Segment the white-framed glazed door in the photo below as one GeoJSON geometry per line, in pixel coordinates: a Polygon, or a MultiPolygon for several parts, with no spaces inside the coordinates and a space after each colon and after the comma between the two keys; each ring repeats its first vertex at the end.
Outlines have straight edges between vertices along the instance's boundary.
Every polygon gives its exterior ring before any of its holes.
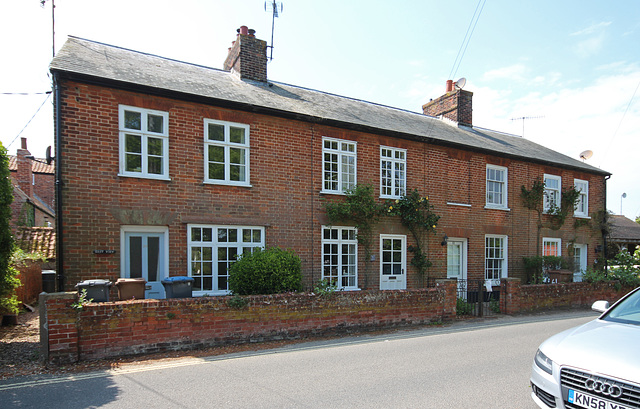
{"type": "Polygon", "coordinates": [[[583,274],[587,268],[587,244],[574,244],[574,269],[573,282],[582,282],[583,274]]]}
{"type": "Polygon", "coordinates": [[[122,276],[125,278],[144,278],[147,282],[145,294],[145,298],[150,299],[160,299],[165,298],[165,292],[161,280],[167,277],[168,256],[166,228],[140,227],[138,231],[135,227],[123,228],[122,241],[123,241],[122,268],[122,276]]]}
{"type": "Polygon", "coordinates": [[[380,258],[381,262],[380,285],[380,290],[397,290],[406,289],[406,236],[402,235],[380,235],[380,258]]]}
{"type": "Polygon", "coordinates": [[[458,283],[458,296],[461,297],[466,298],[467,290],[467,240],[463,239],[449,238],[447,242],[447,278],[452,279],[457,279],[458,283]]]}

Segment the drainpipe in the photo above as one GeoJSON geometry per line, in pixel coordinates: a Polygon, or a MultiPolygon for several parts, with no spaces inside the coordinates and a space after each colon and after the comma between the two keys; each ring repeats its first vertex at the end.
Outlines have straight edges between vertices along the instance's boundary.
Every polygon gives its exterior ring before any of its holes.
{"type": "Polygon", "coordinates": [[[60,292],[64,291],[65,277],[64,278],[63,247],[63,233],[62,190],[61,167],[61,112],[61,104],[60,87],[58,83],[58,75],[54,72],[53,77],[54,101],[54,108],[55,160],[55,186],[56,208],[56,267],[58,283],[57,290],[60,292]]]}
{"type": "MultiPolygon", "coordinates": [[[[603,246],[604,264],[604,268],[605,274],[608,274],[608,253],[607,249],[608,245],[607,237],[609,232],[608,233],[608,228],[604,227],[601,231],[603,238],[603,246]]],[[[607,205],[607,180],[609,180],[612,175],[607,175],[604,180],[604,212],[603,216],[605,222],[608,218],[607,205]]]]}

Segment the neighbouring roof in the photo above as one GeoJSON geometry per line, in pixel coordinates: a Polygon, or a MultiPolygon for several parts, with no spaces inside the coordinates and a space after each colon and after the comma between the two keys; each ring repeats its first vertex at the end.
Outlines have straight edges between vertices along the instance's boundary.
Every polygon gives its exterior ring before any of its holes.
{"type": "Polygon", "coordinates": [[[14,237],[17,246],[28,253],[39,252],[43,254],[48,259],[56,259],[56,235],[54,227],[22,227],[24,228],[19,228],[14,237]]]}
{"type": "Polygon", "coordinates": [[[54,218],[55,218],[55,210],[50,207],[47,203],[35,194],[31,197],[25,192],[21,188],[14,184],[13,187],[14,198],[18,197],[22,202],[26,202],[31,204],[41,211],[45,213],[54,218]]]}
{"type": "Polygon", "coordinates": [[[368,132],[405,138],[423,140],[427,142],[506,157],[514,158],[605,175],[609,173],[518,136],[477,128],[453,126],[445,121],[422,114],[277,82],[265,83],[238,79],[235,75],[223,70],[192,64],[78,38],[71,36],[52,61],[50,67],[52,72],[74,79],[102,85],[206,103],[368,132]]]}
{"type": "MultiPolygon", "coordinates": [[[[32,172],[42,174],[48,174],[55,175],[55,167],[53,161],[50,165],[46,164],[46,159],[37,159],[32,161],[32,172]]],[[[17,156],[13,155],[9,155],[9,171],[17,171],[17,156]]]]}
{"type": "Polygon", "coordinates": [[[608,221],[611,227],[609,237],[610,241],[617,242],[640,243],[640,225],[632,220],[620,215],[609,215],[608,221]]]}

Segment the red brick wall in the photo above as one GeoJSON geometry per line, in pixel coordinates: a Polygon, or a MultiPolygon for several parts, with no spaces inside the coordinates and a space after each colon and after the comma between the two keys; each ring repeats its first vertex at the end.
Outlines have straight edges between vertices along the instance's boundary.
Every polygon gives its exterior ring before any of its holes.
{"type": "MultiPolygon", "coordinates": [[[[434,264],[429,273],[430,277],[446,278],[446,247],[440,244],[444,235],[468,238],[468,278],[479,278],[484,276],[484,234],[504,234],[509,236],[508,269],[510,277],[524,277],[521,257],[536,255],[537,214],[522,207],[520,196],[521,185],[531,187],[532,181],[546,173],[561,175],[564,189],[571,186],[574,178],[589,180],[589,213],[604,209],[604,179],[600,176],[411,141],[274,117],[71,82],[61,81],[62,145],[59,152],[62,175],[64,270],[67,290],[71,290],[77,282],[92,278],[107,278],[115,281],[120,275],[120,230],[122,225],[168,225],[170,246],[169,271],[170,275],[184,275],[188,267],[187,244],[187,223],[265,226],[267,246],[291,248],[301,257],[305,285],[309,288],[321,278],[321,226],[328,222],[321,203],[341,197],[322,193],[322,136],[357,141],[357,183],[371,183],[379,195],[380,144],[407,149],[407,187],[428,196],[441,218],[435,235],[430,236],[427,243],[428,256],[434,264]],[[118,176],[119,162],[118,104],[169,111],[169,181],[153,180],[118,176]],[[203,118],[250,124],[250,187],[227,186],[204,184],[203,118]],[[509,170],[508,195],[509,210],[485,209],[485,164],[505,165],[509,170]],[[117,250],[114,255],[92,254],[95,249],[117,250]]],[[[588,244],[589,265],[594,261],[596,244],[602,244],[599,230],[588,227],[574,227],[574,219],[571,215],[560,230],[543,230],[542,237],[562,237],[563,255],[570,240],[588,244]]],[[[359,246],[359,286],[375,290],[379,285],[379,257],[365,269],[364,250],[359,246]]],[[[376,254],[379,248],[378,234],[406,234],[408,246],[413,244],[413,239],[397,220],[389,219],[379,225],[373,247],[376,254]]],[[[411,266],[408,253],[408,288],[417,288],[421,282],[411,266]]]]}
{"type": "Polygon", "coordinates": [[[231,297],[204,297],[187,299],[143,300],[88,304],[81,312],[70,307],[75,298],[74,293],[44,295],[41,303],[46,314],[48,332],[43,341],[48,344],[48,362],[60,363],[127,355],[237,343],[299,338],[304,336],[347,333],[351,331],[418,325],[451,320],[455,315],[455,281],[439,281],[437,288],[408,291],[371,292],[367,291],[337,293],[327,296],[320,296],[309,293],[245,297],[249,305],[240,309],[230,307],[228,303],[231,297]]]}
{"type": "MultiPolygon", "coordinates": [[[[435,288],[403,291],[372,291],[344,292],[323,296],[306,293],[243,297],[248,303],[246,307],[238,309],[229,306],[230,296],[158,300],[138,300],[88,304],[80,311],[70,308],[76,297],[75,293],[42,294],[40,299],[41,329],[41,342],[45,361],[59,364],[84,360],[238,343],[300,338],[310,335],[333,335],[365,330],[400,327],[450,321],[456,316],[456,282],[452,280],[439,280],[435,288]]],[[[521,286],[518,279],[503,280],[500,307],[503,313],[513,314],[558,308],[588,307],[596,300],[618,301],[629,289],[616,289],[617,283],[576,283],[521,286]]]]}

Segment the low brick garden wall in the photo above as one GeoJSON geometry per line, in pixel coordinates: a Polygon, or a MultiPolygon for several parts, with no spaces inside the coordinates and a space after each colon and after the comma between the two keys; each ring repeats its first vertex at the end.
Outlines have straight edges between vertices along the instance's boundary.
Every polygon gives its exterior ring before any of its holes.
{"type": "Polygon", "coordinates": [[[241,297],[248,302],[246,306],[236,306],[230,301],[234,297],[209,297],[182,299],[121,301],[89,304],[79,311],[70,307],[77,297],[75,293],[41,294],[41,337],[43,355],[48,362],[57,364],[110,357],[238,343],[300,338],[309,335],[339,334],[373,329],[412,326],[453,320],[455,313],[455,281],[443,280],[435,288],[406,291],[370,291],[344,292],[323,296],[305,293],[241,297]]]}
{"type": "MultiPolygon", "coordinates": [[[[233,304],[234,297],[211,297],[158,300],[136,300],[87,304],[81,311],[70,307],[76,299],[76,293],[41,294],[40,302],[42,355],[48,363],[61,364],[79,361],[173,350],[189,349],[237,343],[301,338],[312,335],[330,335],[385,328],[416,326],[454,320],[456,313],[456,280],[439,280],[435,288],[399,291],[372,291],[342,292],[324,296],[304,293],[241,297],[247,305],[233,304]]],[[[512,314],[558,308],[587,307],[600,298],[614,302],[629,291],[613,283],[596,284],[576,283],[521,286],[519,279],[505,279],[502,283],[501,309],[503,313],[512,314]]]]}

